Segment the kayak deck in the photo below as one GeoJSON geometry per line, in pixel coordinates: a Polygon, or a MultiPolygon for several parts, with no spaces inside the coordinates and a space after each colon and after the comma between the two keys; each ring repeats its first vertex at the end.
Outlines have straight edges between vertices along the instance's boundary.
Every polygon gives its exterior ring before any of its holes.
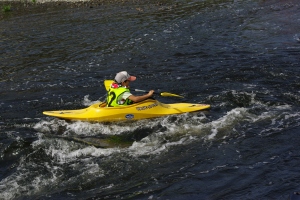
{"type": "Polygon", "coordinates": [[[138,120],[143,119],[154,118],[168,115],[179,114],[198,111],[208,109],[211,107],[207,104],[178,103],[170,104],[165,104],[155,100],[150,99],[145,101],[134,104],[128,106],[110,107],[106,107],[106,103],[102,102],[94,104],[84,109],[72,110],[48,111],[44,111],[43,114],[46,115],[59,118],[73,120],[89,121],[108,122],[112,121],[133,120],[138,120]]]}

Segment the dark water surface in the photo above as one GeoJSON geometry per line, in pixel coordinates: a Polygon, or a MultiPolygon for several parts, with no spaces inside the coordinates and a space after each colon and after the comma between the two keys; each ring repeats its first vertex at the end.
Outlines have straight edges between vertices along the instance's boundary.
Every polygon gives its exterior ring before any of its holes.
{"type": "Polygon", "coordinates": [[[298,0],[244,1],[235,0],[205,1],[190,0],[162,3],[114,4],[85,8],[67,9],[35,14],[7,17],[0,22],[0,96],[0,199],[287,199],[292,192],[300,190],[300,50],[300,4],[298,0]],[[211,104],[212,108],[208,111],[127,123],[105,123],[71,122],[52,118],[41,115],[44,110],[78,109],[105,99],[104,79],[113,79],[115,73],[124,69],[139,78],[131,87],[176,93],[186,96],[184,100],[157,96],[158,100],[165,103],[178,102],[195,102],[211,104]],[[127,143],[121,147],[101,148],[74,140],[71,138],[89,138],[95,142],[99,139],[112,136],[127,143]]]}

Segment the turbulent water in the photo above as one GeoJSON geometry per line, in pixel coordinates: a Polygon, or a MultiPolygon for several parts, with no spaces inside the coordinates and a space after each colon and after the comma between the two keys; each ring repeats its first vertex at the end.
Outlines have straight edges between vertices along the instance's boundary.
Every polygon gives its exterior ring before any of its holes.
{"type": "Polygon", "coordinates": [[[300,191],[300,68],[300,4],[298,0],[253,0],[249,1],[235,0],[187,0],[158,3],[114,3],[85,8],[72,8],[19,16],[10,13],[0,23],[0,96],[0,199],[288,199],[292,192],[300,191]],[[96,123],[64,121],[42,115],[43,110],[79,109],[106,99],[104,79],[112,79],[116,73],[125,70],[138,77],[131,87],[142,89],[171,92],[185,96],[184,99],[155,96],[158,100],[165,103],[180,102],[204,103],[211,104],[211,109],[207,111],[125,123],[96,123]],[[116,144],[107,148],[97,146],[97,140],[114,137],[116,144]]]}

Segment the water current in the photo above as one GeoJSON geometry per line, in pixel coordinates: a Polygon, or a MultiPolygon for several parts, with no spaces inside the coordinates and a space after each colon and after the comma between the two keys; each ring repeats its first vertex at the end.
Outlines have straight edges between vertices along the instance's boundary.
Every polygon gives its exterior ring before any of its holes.
{"type": "Polygon", "coordinates": [[[68,8],[21,15],[11,14],[0,21],[0,192],[0,199],[202,199],[288,199],[292,192],[300,191],[300,4],[298,0],[213,0],[180,0],[161,2],[111,3],[92,7],[68,8]],[[103,84],[104,79],[112,79],[116,73],[125,70],[138,78],[130,86],[141,89],[172,92],[186,97],[182,99],[154,96],[158,100],[165,103],[184,102],[211,104],[211,109],[206,111],[132,122],[116,123],[96,123],[68,121],[45,116],[41,113],[46,110],[60,110],[84,108],[93,103],[105,100],[106,94],[103,84]],[[109,137],[115,139],[118,144],[104,149],[96,145],[98,140],[109,137]]]}

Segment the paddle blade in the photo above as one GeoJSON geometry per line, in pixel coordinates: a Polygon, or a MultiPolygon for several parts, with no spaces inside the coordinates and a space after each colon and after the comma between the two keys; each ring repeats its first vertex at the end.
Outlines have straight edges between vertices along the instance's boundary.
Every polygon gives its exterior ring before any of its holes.
{"type": "Polygon", "coordinates": [[[171,93],[165,92],[160,93],[161,96],[168,97],[174,97],[185,98],[183,96],[171,93]]]}
{"type": "Polygon", "coordinates": [[[112,80],[104,80],[104,83],[106,91],[108,91],[109,90],[111,85],[114,81],[112,80]]]}

